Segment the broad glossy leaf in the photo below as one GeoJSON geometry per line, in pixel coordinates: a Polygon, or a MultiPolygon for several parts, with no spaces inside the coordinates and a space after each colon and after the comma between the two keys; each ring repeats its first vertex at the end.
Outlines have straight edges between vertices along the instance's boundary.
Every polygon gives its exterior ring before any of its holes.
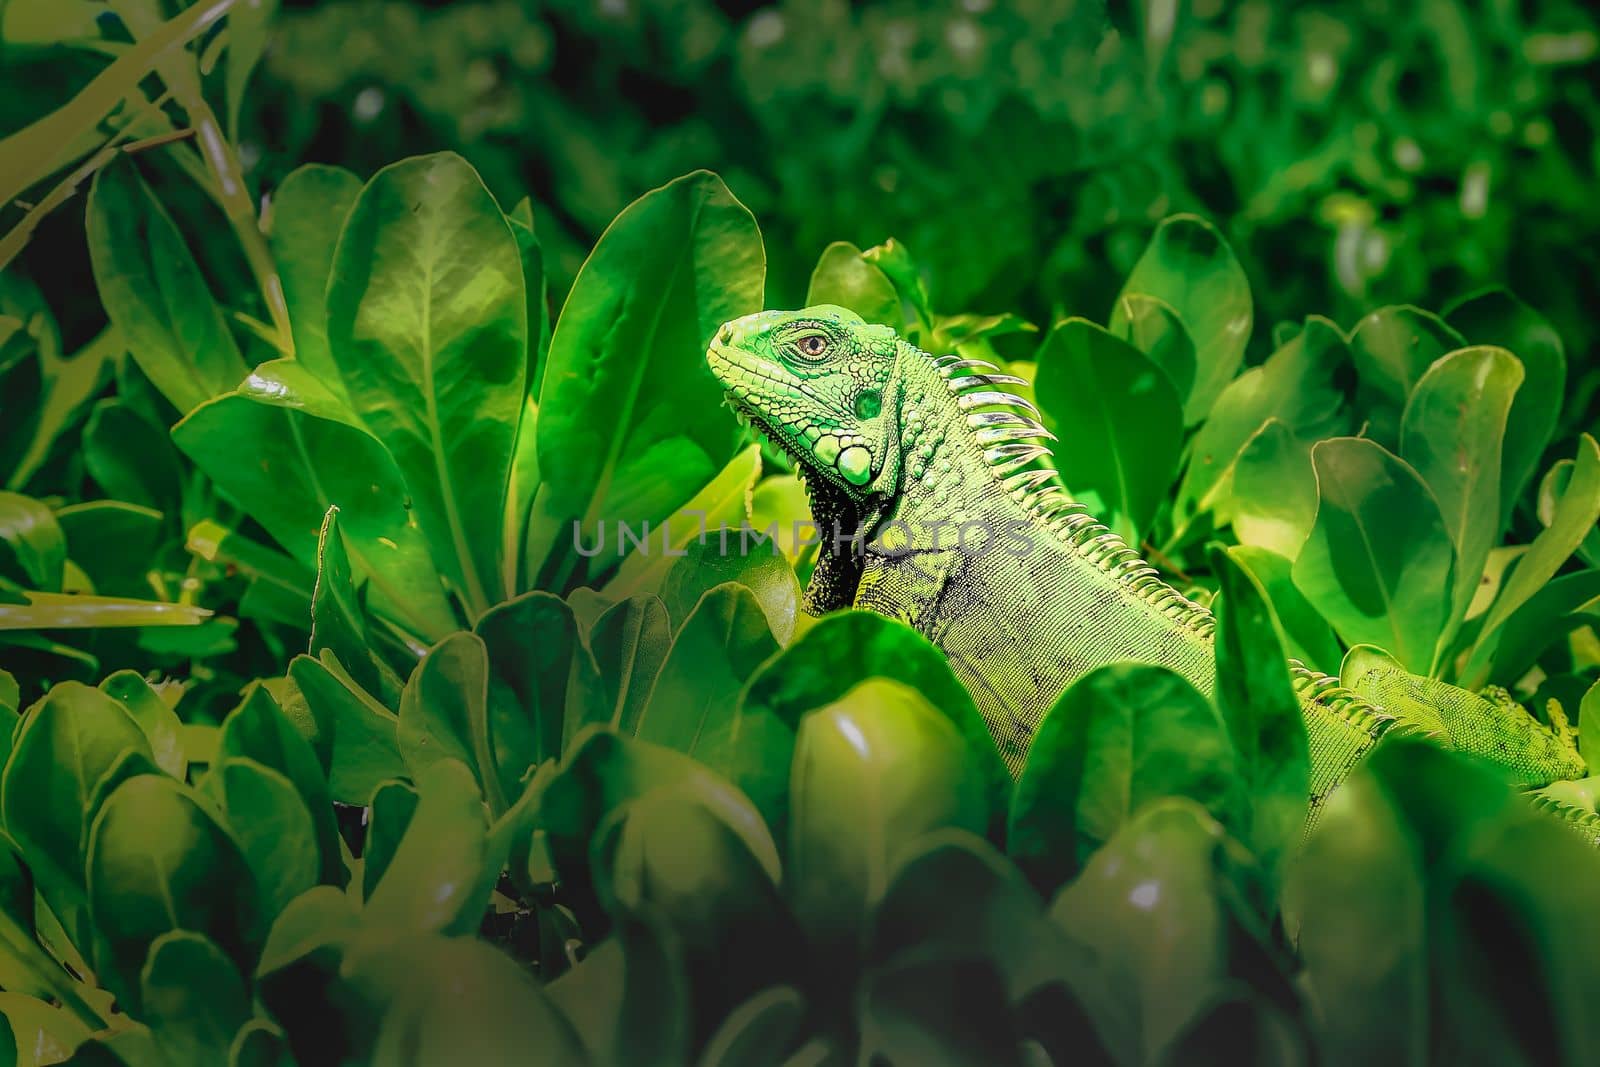
{"type": "Polygon", "coordinates": [[[396,699],[401,689],[401,680],[374,649],[367,629],[364,609],[359,601],[335,504],[324,517],[318,544],[318,570],[311,603],[311,639],[308,653],[317,657],[323,649],[330,649],[363,688],[388,702],[396,699]]]}
{"type": "Polygon", "coordinates": [[[107,398],[96,404],[84,429],[82,447],[85,466],[106,496],[159,510],[176,515],[181,503],[184,474],[166,428],[158,426],[132,405],[116,398],[107,398]]]}
{"type": "Polygon", "coordinates": [[[1303,833],[1311,790],[1322,783],[1313,781],[1307,729],[1289,673],[1276,618],[1264,587],[1221,546],[1213,546],[1208,554],[1212,570],[1219,580],[1216,639],[1216,701],[1238,758],[1237,771],[1249,795],[1249,830],[1245,839],[1268,872],[1276,876],[1284,858],[1303,833]]]}
{"type": "Polygon", "coordinates": [[[294,358],[334,393],[344,396],[344,385],[328,348],[328,274],[333,268],[333,252],[350,211],[361,192],[361,179],[343,168],[313,163],[292,170],[273,192],[267,238],[283,289],[283,298],[289,309],[289,322],[294,332],[294,358]]]}
{"type": "Polygon", "coordinates": [[[1472,344],[1501,346],[1516,356],[1525,372],[1525,381],[1512,403],[1505,429],[1505,444],[1500,473],[1500,523],[1502,527],[1532,477],[1556,427],[1566,393],[1567,362],[1561,338],[1545,317],[1505,289],[1489,289],[1452,306],[1446,313],[1446,320],[1472,344]]]}
{"type": "Polygon", "coordinates": [[[878,266],[864,259],[860,248],[846,241],[835,241],[825,248],[810,277],[805,304],[809,307],[823,304],[840,306],[855,312],[868,322],[891,326],[898,331],[904,327],[900,297],[893,284],[878,266]]]}
{"type": "Polygon", "coordinates": [[[488,822],[481,795],[470,769],[457,760],[446,758],[433,763],[415,777],[419,801],[391,861],[367,901],[363,921],[396,933],[438,932],[454,936],[476,931],[500,871],[500,864],[491,862],[487,837],[488,822]]]}
{"type": "Polygon", "coordinates": [[[1290,560],[1297,557],[1313,526],[1318,507],[1317,482],[1308,444],[1302,442],[1282,420],[1270,417],[1240,450],[1234,460],[1232,479],[1232,528],[1242,544],[1270,550],[1290,560]]]}
{"type": "Polygon", "coordinates": [[[1372,441],[1355,438],[1335,438],[1316,444],[1311,452],[1319,486],[1319,511],[1310,536],[1292,569],[1294,583],[1348,644],[1372,643],[1387,650],[1411,672],[1426,675],[1432,670],[1438,642],[1448,620],[1454,571],[1454,550],[1433,494],[1410,467],[1372,441]]]}
{"type": "Polygon", "coordinates": [[[152,1028],[159,1051],[173,1063],[225,1063],[236,1032],[251,1016],[251,1001],[243,979],[234,963],[212,942],[202,935],[183,930],[176,930],[162,935],[153,943],[141,977],[142,1020],[152,1028]]]}
{"type": "Polygon", "coordinates": [[[1212,704],[1182,677],[1160,666],[1120,664],[1098,669],[1078,680],[1059,698],[1040,723],[1010,805],[1006,851],[1042,892],[1053,892],[1080,870],[1084,862],[1150,800],[1168,796],[1189,796],[1220,817],[1228,814],[1237,762],[1225,727],[1212,704]]]}
{"type": "Polygon", "coordinates": [[[1039,349],[1034,388],[1046,425],[1072,444],[1056,458],[1063,480],[1075,494],[1095,493],[1105,504],[1107,524],[1131,544],[1137,544],[1165,496],[1175,472],[1183,441],[1182,402],[1163,371],[1137,348],[1084,319],[1070,319],[1054,328],[1039,349]]]}
{"type": "Polygon", "coordinates": [[[149,758],[151,749],[144,733],[119,703],[107,694],[75,682],[61,682],[29,710],[16,737],[0,785],[0,806],[8,836],[18,847],[42,893],[74,936],[74,913],[84,900],[84,874],[94,810],[88,806],[98,782],[129,750],[149,758]]]}
{"type": "Polygon", "coordinates": [[[878,906],[871,925],[866,956],[876,965],[911,956],[981,959],[990,963],[1005,979],[1008,998],[1014,1003],[1047,984],[1080,973],[1086,961],[1046,917],[1044,902],[1019,871],[983,839],[954,829],[937,831],[924,838],[916,854],[904,862],[878,906]]]}
{"type": "Polygon", "coordinates": [[[125,670],[110,675],[100,683],[99,689],[116,699],[144,733],[149,743],[150,753],[155,764],[163,771],[181,781],[185,779],[187,771],[187,759],[183,748],[182,723],[175,711],[145,679],[135,671],[125,670]]]}
{"type": "Polygon", "coordinates": [[[755,220],[715,175],[699,170],[645,195],[627,208],[606,230],[575,280],[555,328],[541,393],[538,449],[553,511],[586,521],[656,519],[688,500],[731,456],[739,436],[736,422],[720,408],[721,390],[704,364],[705,347],[721,323],[761,308],[765,258],[755,220]]]}
{"type": "Polygon", "coordinates": [[[405,782],[392,781],[383,784],[372,795],[362,856],[362,893],[364,898],[370,897],[392,861],[417,809],[419,799],[417,791],[405,782]]]}
{"type": "Polygon", "coordinates": [[[188,413],[208,400],[234,388],[247,374],[247,366],[190,250],[166,210],[141,179],[132,161],[123,161],[98,171],[89,194],[86,223],[90,256],[101,301],[141,370],[180,413],[188,413]]]}
{"type": "MultiPolygon", "coordinates": [[[[666,577],[695,546],[720,552],[724,558],[749,552],[772,552],[771,546],[759,543],[751,533],[741,538],[741,531],[749,528],[747,502],[761,472],[760,448],[753,444],[737,454],[719,474],[696,493],[690,501],[660,523],[642,524],[635,531],[644,538],[638,548],[625,541],[620,527],[614,527],[608,555],[624,556],[615,574],[600,592],[613,603],[644,592],[658,592],[666,577]]],[[[681,624],[682,618],[674,615],[674,624],[681,624]]]]}
{"type": "Polygon", "coordinates": [[[1191,800],[1173,798],[1150,803],[1103,848],[1091,858],[1082,875],[1055,898],[1049,914],[1069,935],[1098,955],[1096,974],[1109,997],[1131,1009],[1124,1023],[1103,1035],[1117,1062],[1150,1062],[1227,983],[1228,924],[1217,867],[1225,839],[1222,828],[1191,800]]]}
{"type": "Polygon", "coordinates": [[[687,1063],[690,1044],[690,991],[676,947],[649,922],[625,918],[617,922],[609,937],[598,945],[579,964],[546,987],[552,1001],[572,1023],[593,1063],[658,1063],[666,1067],[687,1063]]]}
{"type": "Polygon", "coordinates": [[[599,898],[610,914],[645,917],[659,921],[684,956],[700,1030],[709,1029],[727,1010],[761,988],[792,978],[804,953],[803,941],[761,857],[775,853],[775,847],[759,823],[734,830],[723,815],[731,787],[709,776],[698,776],[654,789],[621,807],[597,829],[590,850],[599,898]],[[745,841],[751,833],[764,837],[755,851],[745,841]]]}
{"type": "Polygon", "coordinates": [[[599,826],[620,807],[655,789],[688,781],[695,784],[699,797],[715,806],[716,814],[742,838],[747,849],[758,859],[771,882],[779,881],[778,857],[767,826],[744,794],[697,762],[677,752],[591,726],[575,739],[572,748],[540,796],[539,825],[546,837],[549,854],[582,922],[600,919],[589,870],[590,845],[599,826]]]}
{"type": "Polygon", "coordinates": [[[737,705],[744,685],[757,668],[779,650],[762,607],[749,587],[729,581],[706,592],[677,632],[634,731],[637,737],[689,754],[722,773],[731,773],[725,762],[740,751],[733,739],[742,724],[737,705]]]}
{"type": "Polygon", "coordinates": [[[1309,667],[1330,674],[1337,673],[1344,654],[1329,625],[1293,583],[1291,560],[1268,549],[1249,545],[1237,545],[1228,547],[1228,553],[1235,563],[1252,577],[1265,594],[1277,624],[1285,653],[1309,667]]]}
{"type": "Polygon", "coordinates": [[[438,644],[420,661],[407,682],[401,698],[398,729],[399,747],[413,778],[419,779],[428,767],[442,760],[458,761],[471,770],[489,804],[491,815],[498,816],[509,806],[497,772],[488,719],[489,664],[486,645],[475,633],[457,632],[438,644]]]}
{"type": "Polygon", "coordinates": [[[0,492],[0,540],[8,546],[20,569],[20,577],[36,588],[45,591],[56,591],[61,588],[66,558],[66,540],[61,528],[50,508],[40,501],[17,493],[0,492]]]}
{"type": "Polygon", "coordinates": [[[786,890],[816,950],[851,959],[867,920],[919,836],[948,826],[984,835],[992,819],[986,775],[955,724],[916,690],[890,679],[875,678],[859,683],[831,703],[804,716],[799,722],[790,783],[786,890]]]}
{"type": "Polygon", "coordinates": [[[96,817],[89,838],[87,871],[90,914],[103,942],[105,957],[96,956],[96,973],[105,980],[131,983],[144,965],[148,946],[158,936],[178,928],[203,933],[218,943],[231,958],[242,959],[246,944],[257,943],[266,932],[252,877],[235,843],[181,784],[159,775],[143,775],[127,779],[108,797],[96,817]]]}
{"type": "Polygon", "coordinates": [[[1540,533],[1503,583],[1500,594],[1485,617],[1478,642],[1463,673],[1462,684],[1469,688],[1480,688],[1488,676],[1488,663],[1499,640],[1498,631],[1549,582],[1600,520],[1600,447],[1590,435],[1581,436],[1574,469],[1547,528],[1540,533]]]}
{"type": "Polygon", "coordinates": [[[1343,411],[1343,395],[1335,382],[1348,357],[1348,346],[1336,326],[1326,319],[1312,316],[1294,338],[1273,353],[1260,367],[1252,367],[1224,387],[1192,441],[1191,456],[1175,507],[1184,515],[1196,510],[1215,509],[1223,519],[1231,517],[1236,490],[1233,483],[1239,455],[1268,419],[1280,419],[1300,440],[1315,440],[1343,431],[1349,421],[1343,411]]]}
{"type": "Polygon", "coordinates": [[[1513,401],[1523,383],[1523,368],[1514,355],[1501,348],[1482,346],[1459,350],[1439,359],[1417,380],[1401,418],[1400,454],[1431,488],[1456,551],[1455,588],[1452,597],[1452,624],[1447,640],[1464,614],[1483,572],[1490,548],[1498,541],[1501,514],[1501,454],[1513,401]]]}
{"type": "Polygon", "coordinates": [[[1351,353],[1361,384],[1361,405],[1379,442],[1392,447],[1398,439],[1399,418],[1413,387],[1435,360],[1466,345],[1460,334],[1435,315],[1410,305],[1384,307],[1367,315],[1356,326],[1350,336],[1351,353]]]}
{"type": "MultiPolygon", "coordinates": [[[[1000,829],[1011,780],[969,692],[954,675],[944,654],[910,627],[871,612],[854,610],[831,614],[816,623],[751,678],[740,706],[755,750],[777,752],[792,738],[806,712],[837,701],[858,683],[875,678],[891,679],[914,689],[956,726],[971,759],[989,781],[987,799],[996,835],[1000,829]]],[[[788,759],[737,781],[761,810],[775,834],[782,835],[789,788],[788,759]]]]}
{"type": "Polygon", "coordinates": [[[439,153],[394,163],[369,180],[352,209],[336,250],[328,287],[328,340],[352,405],[393,456],[412,495],[416,518],[431,545],[434,562],[450,577],[475,616],[511,593],[502,584],[502,523],[516,430],[523,406],[527,368],[526,299],[519,250],[509,225],[475,171],[454,153],[439,153]]]}
{"type": "Polygon", "coordinates": [[[1287,920],[1306,967],[1306,981],[1319,1007],[1315,1020],[1320,1043],[1335,1063],[1425,1064],[1429,1014],[1428,991],[1427,901],[1421,864],[1402,818],[1373,777],[1359,769],[1329,796],[1313,833],[1289,869],[1285,892],[1287,920]]]}
{"type": "MultiPolygon", "coordinates": [[[[250,687],[243,702],[223,721],[214,761],[218,762],[231,758],[245,758],[285,777],[303,802],[311,817],[314,847],[321,858],[317,868],[321,879],[336,885],[344,882],[337,829],[332,809],[332,798],[316,748],[263,686],[250,687]]],[[[335,732],[340,723],[334,719],[335,732]]]]}
{"type": "MultiPolygon", "coordinates": [[[[582,692],[576,695],[586,713],[624,733],[631,733],[648,700],[649,694],[670,647],[671,628],[664,604],[654,595],[637,595],[606,610],[594,623],[587,640],[599,673],[592,676],[579,672],[582,692]]],[[[569,714],[564,731],[564,744],[569,744],[584,722],[569,714]]]]}
{"type": "Polygon", "coordinates": [[[730,551],[724,552],[715,540],[706,545],[690,544],[685,557],[674,564],[663,581],[660,593],[676,631],[680,629],[705,593],[727,582],[735,582],[750,591],[763,611],[774,638],[780,645],[787,644],[797,623],[800,588],[793,569],[785,557],[764,546],[742,555],[730,542],[730,551]]]}
{"type": "Polygon", "coordinates": [[[289,664],[289,675],[319,720],[326,723],[331,736],[328,780],[331,797],[341,803],[365,807],[379,783],[408,774],[399,749],[397,716],[356,684],[332,656],[322,660],[299,655],[289,664]]]}
{"type": "Polygon", "coordinates": [[[791,986],[776,986],[753,996],[729,1013],[706,1043],[699,1061],[702,1067],[776,1067],[789,1061],[787,1057],[799,1039],[806,1014],[806,1000],[791,986]]]}
{"type": "Polygon", "coordinates": [[[1112,330],[1119,331],[1118,313],[1128,295],[1141,294],[1162,300],[1176,311],[1195,347],[1196,370],[1193,388],[1183,399],[1183,421],[1190,426],[1204,418],[1218,396],[1238,371],[1250,333],[1253,314],[1248,281],[1225,240],[1213,225],[1194,215],[1175,215],[1163,221],[1125,282],[1113,311],[1112,330]]]}
{"type": "Polygon", "coordinates": [[[1195,345],[1177,312],[1160,298],[1141,293],[1127,293],[1119,297],[1109,325],[1112,332],[1138,349],[1163,370],[1180,398],[1186,398],[1193,389],[1196,373],[1195,345]]]}
{"type": "Polygon", "coordinates": [[[368,583],[371,608],[422,640],[432,640],[457,628],[456,617],[446,600],[427,545],[408,508],[406,483],[383,445],[363,431],[295,409],[263,404],[240,396],[225,396],[198,409],[172,430],[175,441],[225,495],[258,522],[299,562],[314,567],[320,527],[329,506],[338,505],[348,551],[368,583]],[[263,452],[260,441],[277,441],[279,446],[263,452]]]}
{"type": "Polygon", "coordinates": [[[299,790],[282,774],[252,760],[228,756],[215,767],[225,821],[255,879],[265,913],[274,917],[294,898],[318,883],[321,876],[321,855],[312,816],[299,790]]]}
{"type": "Polygon", "coordinates": [[[574,657],[590,655],[581,645],[572,609],[561,598],[536,590],[496,606],[478,620],[474,630],[486,645],[491,673],[490,720],[503,787],[509,795],[527,767],[560,755],[569,683],[575,669],[574,657]]]}
{"type": "Polygon", "coordinates": [[[413,938],[379,950],[373,957],[354,966],[380,976],[376,981],[399,988],[380,1015],[371,1061],[400,1067],[424,1067],[439,1063],[510,1064],[533,1056],[552,1067],[577,1067],[587,1062],[581,1044],[569,1024],[521,964],[476,938],[413,938]]]}

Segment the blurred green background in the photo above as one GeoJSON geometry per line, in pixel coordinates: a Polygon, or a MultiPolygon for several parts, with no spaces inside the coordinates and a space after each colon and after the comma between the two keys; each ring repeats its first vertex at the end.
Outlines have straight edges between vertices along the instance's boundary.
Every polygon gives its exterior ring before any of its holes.
{"type": "MultiPolygon", "coordinates": [[[[479,0],[434,4],[403,0],[286,0],[240,116],[243,162],[262,193],[302,161],[336,162],[364,174],[407,154],[452,147],[473,162],[506,206],[531,193],[557,301],[603,226],[638,194],[698,166],[716,169],[762,221],[770,260],[769,304],[796,304],[820,249],[838,238],[866,247],[892,235],[915,251],[939,308],[1103,316],[1156,221],[1176,211],[1196,211],[1221,225],[1249,273],[1263,324],[1324,312],[1348,327],[1364,309],[1397,302],[1436,307],[1491,281],[1507,284],[1553,318],[1580,364],[1597,341],[1585,304],[1595,274],[1600,160],[1600,21],[1575,0],[1431,0],[1319,3],[1152,0],[1144,4],[974,0],[951,3],[707,0],[479,0]]],[[[114,19],[89,0],[13,0],[1,5],[7,44],[0,70],[0,134],[66,101],[103,61],[60,39],[120,35],[114,19]]],[[[81,210],[54,215],[24,261],[70,325],[77,341],[93,334],[97,312],[81,242],[81,210]]],[[[218,262],[213,277],[248,279],[241,265],[218,262]]]]}

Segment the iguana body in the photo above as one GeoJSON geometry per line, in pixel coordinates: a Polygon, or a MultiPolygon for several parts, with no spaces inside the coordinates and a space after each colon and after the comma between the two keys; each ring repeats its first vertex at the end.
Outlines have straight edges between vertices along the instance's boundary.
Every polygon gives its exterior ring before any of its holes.
{"type": "MultiPolygon", "coordinates": [[[[1101,665],[1134,660],[1167,666],[1209,695],[1214,685],[1213,616],[1160,579],[1158,573],[1068,496],[1050,464],[1049,433],[1034,419],[1032,406],[1006,387],[1022,382],[981,361],[929,354],[838,307],[756,314],[725,325],[709,347],[708,361],[735,405],[796,461],[823,535],[817,567],[806,590],[805,608],[814,614],[852,605],[905,621],[943,650],[981,709],[1007,765],[1018,774],[1040,718],[1072,682],[1101,665]],[[845,541],[859,529],[868,535],[857,551],[845,541]]],[[[1517,783],[1533,786],[1586,774],[1569,736],[1544,727],[1518,706],[1405,674],[1382,656],[1353,657],[1346,685],[1291,663],[1309,737],[1315,805],[1388,730],[1415,730],[1494,761],[1517,783]]]]}

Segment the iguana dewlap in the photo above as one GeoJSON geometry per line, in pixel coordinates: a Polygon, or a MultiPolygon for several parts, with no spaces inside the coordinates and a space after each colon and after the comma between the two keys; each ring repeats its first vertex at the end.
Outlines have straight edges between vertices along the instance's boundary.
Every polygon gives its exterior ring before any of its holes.
{"type": "MultiPolygon", "coordinates": [[[[853,605],[905,621],[942,649],[975,699],[1008,766],[1018,774],[1039,720],[1071,683],[1099,666],[1127,660],[1165,665],[1209,695],[1214,687],[1213,617],[1176,590],[1067,494],[1050,462],[1052,434],[1037,421],[1034,407],[1008,387],[1025,383],[980,360],[931,355],[841,308],[823,305],[796,312],[762,312],[723,325],[709,347],[707,360],[735,406],[796,462],[822,533],[818,563],[805,592],[805,609],[815,614],[853,605]]],[[[1569,735],[1544,727],[1519,706],[1406,674],[1383,656],[1364,652],[1351,661],[1345,684],[1290,662],[1309,737],[1314,806],[1388,730],[1415,731],[1497,763],[1519,784],[1534,786],[1587,774],[1569,735]]]]}

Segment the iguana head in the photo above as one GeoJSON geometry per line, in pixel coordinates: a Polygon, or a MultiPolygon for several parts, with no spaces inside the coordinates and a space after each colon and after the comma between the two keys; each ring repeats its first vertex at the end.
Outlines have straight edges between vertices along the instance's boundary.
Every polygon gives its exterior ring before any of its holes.
{"type": "Polygon", "coordinates": [[[823,611],[850,603],[860,563],[830,552],[830,535],[835,524],[846,538],[877,517],[896,489],[900,468],[896,367],[901,347],[892,328],[866,324],[860,317],[838,306],[822,305],[791,312],[769,310],[723,324],[709,346],[707,361],[735,407],[793,460],[809,495],[823,542],[818,567],[808,591],[808,608],[823,611]]]}

